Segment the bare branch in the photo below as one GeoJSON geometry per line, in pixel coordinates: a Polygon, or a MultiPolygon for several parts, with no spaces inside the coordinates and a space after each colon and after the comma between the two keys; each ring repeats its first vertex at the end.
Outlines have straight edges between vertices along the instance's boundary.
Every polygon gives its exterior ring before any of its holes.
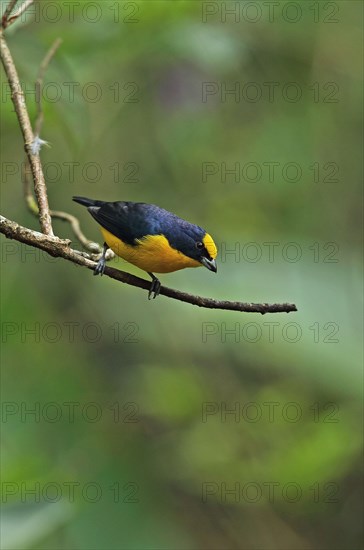
{"type": "Polygon", "coordinates": [[[45,180],[39,154],[32,154],[32,144],[34,140],[33,132],[25,102],[24,94],[19,79],[10,51],[2,32],[0,32],[0,50],[2,63],[4,67],[11,90],[11,95],[17,117],[23,136],[27,156],[31,169],[34,185],[34,189],[39,209],[39,219],[42,232],[47,235],[53,235],[51,220],[49,209],[45,180]]]}
{"type": "MultiPolygon", "coordinates": [[[[50,214],[52,218],[57,218],[69,222],[76,237],[83,246],[91,253],[101,255],[102,249],[99,244],[88,239],[84,234],[81,229],[79,220],[74,216],[62,211],[56,211],[50,210],[50,214]]],[[[27,162],[22,165],[23,194],[26,204],[30,212],[38,218],[39,210],[31,190],[30,176],[30,170],[29,163],[27,162]]],[[[112,256],[108,255],[108,260],[115,256],[114,253],[112,256]]]]}
{"type": "Polygon", "coordinates": [[[31,5],[34,3],[34,0],[26,0],[11,17],[8,17],[6,24],[3,28],[8,27],[14,23],[29,7],[31,5]]]}
{"type": "MultiPolygon", "coordinates": [[[[57,38],[45,56],[40,66],[36,83],[36,93],[37,115],[35,123],[35,135],[38,137],[41,131],[44,119],[42,105],[42,90],[45,73],[51,61],[62,42],[62,39],[57,38]]],[[[79,220],[74,216],[62,211],[55,211],[51,210],[50,214],[52,218],[57,218],[69,222],[76,237],[83,246],[92,253],[101,255],[102,250],[99,244],[88,239],[83,233],[81,229],[79,220]]],[[[39,213],[39,209],[33,197],[30,182],[30,168],[28,159],[27,158],[23,168],[23,185],[24,197],[29,210],[37,217],[39,213]]],[[[108,255],[108,260],[115,256],[114,253],[108,255]]]]}
{"type": "MultiPolygon", "coordinates": [[[[52,218],[57,218],[69,222],[76,237],[85,248],[93,254],[101,255],[102,249],[99,244],[88,239],[84,234],[81,229],[79,220],[74,216],[62,211],[56,211],[50,210],[50,214],[52,218]]],[[[38,217],[39,210],[31,191],[31,187],[29,175],[30,169],[28,162],[23,165],[22,177],[23,181],[23,188],[24,198],[28,208],[31,213],[38,217]]],[[[116,256],[113,253],[108,255],[108,260],[116,256]]]]}
{"type": "Polygon", "coordinates": [[[18,0],[10,0],[9,4],[8,4],[2,17],[1,25],[4,29],[7,26],[9,17],[16,4],[18,0]]]}
{"type": "MultiPolygon", "coordinates": [[[[51,210],[50,213],[52,218],[57,218],[69,222],[74,233],[79,242],[88,250],[92,253],[97,254],[101,254],[103,248],[97,243],[88,239],[83,233],[81,229],[79,220],[74,216],[66,212],[60,211],[55,211],[51,210]]],[[[108,259],[111,259],[110,254],[109,255],[108,259]]],[[[111,257],[115,257],[114,253],[111,257]]]]}
{"type": "MultiPolygon", "coordinates": [[[[93,271],[97,263],[92,260],[81,253],[70,248],[70,241],[62,240],[57,237],[51,236],[47,236],[43,234],[21,226],[12,221],[0,216],[0,232],[7,237],[48,252],[51,256],[60,257],[79,265],[86,267],[93,271]]],[[[176,290],[162,286],[160,292],[161,295],[201,307],[212,309],[232,310],[241,312],[270,313],[290,312],[297,311],[295,304],[270,304],[264,303],[260,304],[239,302],[221,301],[189,294],[176,290]]],[[[149,291],[151,282],[114,268],[105,267],[105,275],[120,282],[144,289],[149,291]]]]}

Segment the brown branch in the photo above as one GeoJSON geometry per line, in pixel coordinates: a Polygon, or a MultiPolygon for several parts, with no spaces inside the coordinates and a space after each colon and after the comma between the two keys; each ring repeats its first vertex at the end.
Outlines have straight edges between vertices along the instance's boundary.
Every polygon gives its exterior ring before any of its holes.
{"type": "Polygon", "coordinates": [[[32,154],[32,144],[34,140],[33,132],[25,102],[24,96],[12,56],[2,32],[0,32],[0,50],[2,63],[4,67],[11,90],[11,95],[17,117],[23,136],[25,146],[25,150],[31,169],[34,185],[34,189],[39,209],[39,219],[41,228],[43,233],[49,235],[53,235],[51,220],[49,209],[45,180],[39,154],[32,154]]]}
{"type": "MultiPolygon", "coordinates": [[[[84,234],[81,229],[79,220],[74,216],[66,212],[61,211],[57,211],[51,210],[50,213],[52,218],[57,218],[70,223],[73,232],[80,243],[89,251],[94,254],[102,254],[102,247],[97,243],[88,239],[84,234]]],[[[108,258],[111,259],[110,254],[108,258]]],[[[111,256],[115,258],[115,255],[111,256]]]]}
{"type": "MultiPolygon", "coordinates": [[[[5,25],[3,20],[3,28],[6,28],[13,24],[29,7],[31,5],[34,3],[34,0],[25,0],[25,1],[12,16],[8,16],[5,25]]],[[[14,5],[16,4],[18,0],[15,0],[14,5]]],[[[13,3],[14,0],[13,0],[9,3],[13,3]]]]}
{"type": "MultiPolygon", "coordinates": [[[[91,253],[101,255],[102,249],[99,244],[88,239],[84,234],[81,229],[79,220],[74,216],[62,211],[56,211],[50,210],[50,214],[52,218],[57,218],[69,222],[76,237],[83,246],[91,253]]],[[[23,192],[25,201],[30,212],[38,218],[39,210],[31,191],[31,187],[29,175],[30,168],[27,161],[23,166],[22,179],[23,177],[23,192]]],[[[111,259],[110,254],[108,258],[111,259]]],[[[114,253],[112,257],[115,257],[114,253]]]]}
{"type": "Polygon", "coordinates": [[[10,0],[9,4],[8,4],[2,17],[1,26],[5,29],[8,24],[9,17],[16,4],[18,0],[10,0]]]}
{"type": "MultiPolygon", "coordinates": [[[[52,218],[57,218],[69,222],[74,234],[78,240],[87,250],[93,254],[101,255],[102,249],[99,244],[88,239],[84,234],[81,229],[79,220],[74,216],[62,211],[56,211],[50,210],[50,214],[52,218]]],[[[31,190],[31,184],[29,176],[30,168],[28,162],[25,162],[22,166],[23,192],[25,201],[29,211],[38,218],[39,210],[31,190]]],[[[116,256],[108,254],[108,260],[116,256]]]]}
{"type": "MultiPolygon", "coordinates": [[[[35,137],[39,136],[43,122],[43,112],[41,98],[44,76],[49,64],[54,56],[62,41],[59,37],[51,47],[44,58],[40,66],[36,83],[36,93],[37,115],[35,123],[35,137]]],[[[50,211],[47,204],[49,216],[67,221],[70,223],[75,235],[83,246],[91,252],[100,254],[101,250],[100,246],[87,238],[81,230],[79,220],[75,217],[65,212],[57,211],[50,211]]],[[[32,171],[31,159],[35,156],[27,154],[23,175],[24,195],[28,208],[34,215],[39,216],[39,209],[32,195],[29,176],[29,171],[32,171]]],[[[24,136],[23,126],[27,127],[27,123],[30,122],[28,116],[28,120],[24,120],[24,125],[19,121],[24,136]]],[[[14,76],[17,78],[15,66],[13,66],[14,76]]],[[[51,228],[51,232],[43,231],[47,234],[54,235],[51,228]]],[[[11,57],[9,65],[14,65],[11,57]]],[[[23,105],[27,115],[28,114],[25,105],[23,105]]],[[[40,160],[39,165],[41,168],[40,160]]]]}
{"type": "MultiPolygon", "coordinates": [[[[61,257],[76,264],[86,267],[91,270],[94,270],[96,263],[92,260],[81,253],[70,248],[70,241],[62,240],[57,237],[49,236],[43,234],[21,226],[15,222],[0,216],[0,231],[8,238],[14,239],[25,244],[38,248],[45,251],[54,257],[61,257]]],[[[269,304],[265,303],[259,304],[238,302],[222,301],[202,297],[189,294],[176,290],[162,286],[160,292],[160,294],[177,300],[201,307],[212,309],[232,310],[242,312],[269,313],[292,312],[297,310],[296,305],[287,303],[281,304],[269,304]]],[[[114,268],[105,267],[105,275],[120,282],[149,291],[151,282],[114,268]]]]}
{"type": "MultiPolygon", "coordinates": [[[[36,94],[37,114],[35,124],[35,136],[38,137],[41,131],[44,119],[42,104],[42,90],[45,73],[51,61],[62,42],[62,39],[57,38],[45,56],[39,68],[36,84],[36,94]]],[[[76,237],[83,246],[91,253],[101,255],[102,250],[99,244],[88,239],[83,233],[81,229],[79,220],[74,216],[68,213],[61,211],[56,211],[50,210],[50,217],[57,218],[69,222],[76,237]]],[[[23,188],[25,201],[31,213],[38,217],[39,210],[32,193],[29,175],[30,169],[28,158],[22,168],[23,170],[23,188]]],[[[112,253],[108,255],[108,260],[116,256],[112,253]]]]}

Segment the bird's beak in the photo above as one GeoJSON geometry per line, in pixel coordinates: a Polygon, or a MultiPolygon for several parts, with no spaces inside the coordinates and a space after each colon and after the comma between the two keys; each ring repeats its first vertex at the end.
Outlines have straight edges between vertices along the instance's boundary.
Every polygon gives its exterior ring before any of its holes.
{"type": "Polygon", "coordinates": [[[201,259],[201,263],[208,269],[216,273],[217,271],[217,265],[215,260],[213,259],[209,259],[204,257],[201,259]]]}

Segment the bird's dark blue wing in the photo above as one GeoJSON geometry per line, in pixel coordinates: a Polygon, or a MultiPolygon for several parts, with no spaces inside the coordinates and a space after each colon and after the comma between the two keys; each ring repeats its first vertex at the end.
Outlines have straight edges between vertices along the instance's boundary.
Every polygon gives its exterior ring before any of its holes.
{"type": "Polygon", "coordinates": [[[163,219],[168,212],[156,206],[143,203],[125,202],[115,202],[111,203],[105,203],[100,207],[93,207],[87,208],[96,221],[109,232],[127,244],[134,245],[136,240],[148,235],[154,235],[162,233],[163,219]]]}

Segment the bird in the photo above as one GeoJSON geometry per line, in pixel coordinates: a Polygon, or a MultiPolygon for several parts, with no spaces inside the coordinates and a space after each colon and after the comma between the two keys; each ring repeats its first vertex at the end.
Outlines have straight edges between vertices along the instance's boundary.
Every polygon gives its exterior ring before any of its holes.
{"type": "Polygon", "coordinates": [[[160,292],[161,283],[154,273],[168,273],[189,267],[198,267],[203,266],[213,272],[217,273],[217,248],[211,235],[199,226],[191,223],[156,205],[140,202],[123,201],[107,202],[74,195],[73,200],[86,207],[88,211],[100,226],[104,241],[102,256],[99,260],[94,270],[94,275],[103,275],[106,263],[105,259],[106,253],[109,248],[118,256],[148,273],[152,280],[147,299],[156,298],[160,292]]]}

